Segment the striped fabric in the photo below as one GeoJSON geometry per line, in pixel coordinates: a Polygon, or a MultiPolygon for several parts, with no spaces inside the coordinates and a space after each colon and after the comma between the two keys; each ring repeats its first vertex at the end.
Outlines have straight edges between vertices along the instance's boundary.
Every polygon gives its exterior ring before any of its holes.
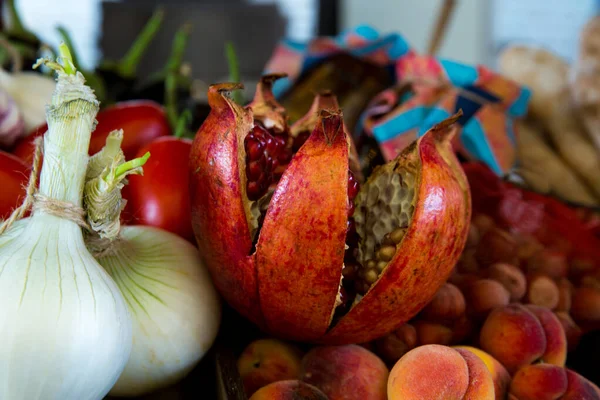
{"type": "Polygon", "coordinates": [[[274,92],[278,97],[291,87],[297,78],[315,64],[338,52],[346,52],[381,65],[394,67],[397,84],[376,96],[362,116],[356,135],[366,133],[376,139],[386,160],[391,160],[405,147],[437,123],[460,110],[464,113],[459,122],[460,132],[454,143],[455,149],[468,159],[484,162],[499,176],[507,174],[517,163],[515,120],[526,113],[530,94],[529,90],[481,65],[471,66],[444,59],[416,54],[399,34],[383,36],[369,26],[361,26],[333,38],[318,38],[306,43],[294,43],[284,40],[278,47],[266,67],[266,72],[287,72],[288,78],[277,83],[274,92]]]}

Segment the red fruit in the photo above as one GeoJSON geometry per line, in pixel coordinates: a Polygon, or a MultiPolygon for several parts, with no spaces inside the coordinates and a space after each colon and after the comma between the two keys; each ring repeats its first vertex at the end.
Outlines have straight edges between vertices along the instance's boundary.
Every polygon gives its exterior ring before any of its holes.
{"type": "MultiPolygon", "coordinates": [[[[352,217],[359,238],[357,247],[345,251],[349,201],[348,197],[350,140],[346,133],[341,111],[320,107],[310,136],[293,157],[267,195],[254,202],[248,199],[246,139],[258,116],[279,110],[263,84],[253,102],[243,109],[223,94],[240,86],[232,83],[210,86],[208,97],[212,111],[196,135],[190,158],[190,187],[192,203],[192,221],[198,245],[219,291],[234,308],[272,335],[287,339],[328,343],[364,343],[386,334],[415,315],[432,297],[449,276],[465,244],[470,218],[470,197],[467,181],[451,148],[452,124],[456,118],[439,124],[402,152],[397,159],[375,170],[360,190],[354,201],[356,209],[352,217]],[[341,304],[340,287],[344,259],[354,255],[356,269],[354,285],[344,282],[345,290],[358,289],[353,302],[341,304]]],[[[262,123],[269,129],[285,132],[286,128],[278,124],[287,118],[280,114],[262,123]]]]}
{"type": "Polygon", "coordinates": [[[16,207],[20,206],[23,201],[26,194],[26,185],[28,184],[30,172],[30,167],[15,156],[6,152],[0,150],[0,220],[7,219],[16,207]]]}
{"type": "Polygon", "coordinates": [[[135,157],[140,157],[148,151],[151,155],[143,168],[143,175],[130,175],[129,184],[124,187],[123,194],[127,201],[125,212],[132,223],[157,227],[176,234],[190,241],[195,243],[191,222],[191,211],[189,195],[189,175],[187,171],[192,140],[171,137],[161,137],[144,146],[135,157]]]}
{"type": "MultiPolygon", "coordinates": [[[[140,148],[158,137],[170,135],[171,131],[163,108],[155,102],[145,100],[121,102],[103,109],[98,113],[97,118],[98,123],[92,135],[89,150],[91,156],[102,149],[110,132],[117,129],[123,129],[124,133],[122,148],[127,160],[133,159],[140,148]]],[[[27,165],[31,164],[34,151],[34,139],[47,131],[47,125],[45,124],[36,129],[30,134],[19,141],[13,150],[13,154],[24,160],[27,165]]]]}

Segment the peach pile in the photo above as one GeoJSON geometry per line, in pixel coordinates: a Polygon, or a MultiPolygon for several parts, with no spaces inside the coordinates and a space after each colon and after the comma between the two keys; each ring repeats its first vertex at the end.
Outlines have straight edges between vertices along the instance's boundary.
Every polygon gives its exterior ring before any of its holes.
{"type": "Polygon", "coordinates": [[[260,388],[274,382],[298,378],[300,369],[302,354],[299,349],[287,343],[273,339],[263,339],[252,342],[248,345],[238,360],[238,370],[242,379],[247,396],[251,396],[256,391],[260,388]]]}
{"type": "Polygon", "coordinates": [[[321,391],[317,388],[311,385],[298,380],[285,380],[271,383],[261,388],[250,397],[250,400],[328,400],[328,397],[321,391]]]}
{"type": "Polygon", "coordinates": [[[454,348],[438,345],[426,345],[415,348],[404,355],[395,365],[391,371],[387,386],[388,400],[419,400],[423,399],[436,400],[459,400],[463,399],[480,400],[493,400],[495,396],[495,387],[492,375],[485,362],[472,352],[462,348],[454,348]]]}
{"type": "Polygon", "coordinates": [[[567,260],[559,246],[545,247],[532,236],[513,234],[497,226],[493,219],[483,214],[474,214],[465,248],[460,259],[447,283],[439,289],[432,301],[414,318],[388,335],[373,342],[373,350],[389,364],[394,363],[404,354],[419,345],[434,344],[448,345],[469,344],[479,346],[480,332],[487,318],[493,310],[512,304],[524,304],[546,308],[554,314],[565,331],[568,351],[574,351],[579,342],[581,335],[590,330],[600,328],[600,271],[595,271],[591,263],[584,260],[567,260]]]}
{"type": "Polygon", "coordinates": [[[510,386],[509,395],[511,400],[551,400],[556,399],[573,400],[577,399],[586,400],[600,400],[600,389],[595,385],[584,377],[569,369],[550,364],[536,364],[526,366],[517,371],[512,380],[510,386]]]}

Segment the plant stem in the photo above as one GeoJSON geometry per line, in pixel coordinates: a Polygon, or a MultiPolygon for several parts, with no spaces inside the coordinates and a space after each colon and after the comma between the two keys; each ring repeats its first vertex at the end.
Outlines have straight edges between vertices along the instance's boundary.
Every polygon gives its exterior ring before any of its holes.
{"type": "Polygon", "coordinates": [[[136,158],[128,161],[118,166],[115,172],[115,177],[117,178],[133,169],[141,167],[146,163],[150,156],[150,152],[146,152],[142,157],[136,158]]]}
{"type": "Polygon", "coordinates": [[[172,52],[166,67],[165,86],[165,106],[168,118],[172,131],[177,132],[179,128],[180,121],[180,117],[178,113],[177,94],[178,85],[177,80],[182,64],[185,51],[191,30],[191,24],[185,24],[175,35],[172,46],[172,52]]]}
{"type": "MultiPolygon", "coordinates": [[[[225,51],[227,59],[229,71],[229,81],[235,83],[240,83],[240,77],[239,64],[235,48],[232,42],[227,42],[225,46],[225,51]]],[[[232,93],[232,95],[235,102],[241,105],[244,103],[243,95],[239,90],[232,93]]]]}
{"type": "Polygon", "coordinates": [[[75,68],[79,70],[82,70],[79,60],[78,54],[71,37],[69,33],[64,26],[59,26],[56,28],[63,41],[67,47],[71,49],[72,62],[75,68]]]}
{"type": "Polygon", "coordinates": [[[178,120],[174,135],[175,137],[180,138],[186,137],[188,132],[188,126],[191,122],[193,118],[191,111],[186,109],[181,114],[178,120]]]}
{"type": "Polygon", "coordinates": [[[161,26],[164,16],[164,11],[161,9],[157,9],[138,36],[134,41],[132,45],[124,57],[118,62],[118,71],[122,77],[134,77],[138,66],[143,56],[149,45],[156,35],[161,26]]]}
{"type": "Polygon", "coordinates": [[[72,203],[81,207],[83,188],[88,160],[88,149],[92,130],[99,107],[99,104],[90,88],[84,84],[84,77],[77,72],[73,65],[72,57],[68,47],[62,42],[59,48],[59,63],[48,60],[39,60],[36,66],[42,63],[58,72],[58,83],[46,113],[48,125],[48,132],[44,137],[44,157],[41,173],[39,190],[42,195],[58,200],[72,203]]]}

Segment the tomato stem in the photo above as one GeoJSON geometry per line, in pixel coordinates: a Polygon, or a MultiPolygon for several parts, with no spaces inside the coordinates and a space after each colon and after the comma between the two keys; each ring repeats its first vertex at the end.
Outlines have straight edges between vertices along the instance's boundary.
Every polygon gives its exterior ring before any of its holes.
{"type": "MultiPolygon", "coordinates": [[[[235,83],[240,83],[240,78],[239,63],[234,45],[231,41],[230,41],[225,44],[225,51],[227,59],[229,71],[229,81],[235,83]]],[[[235,102],[241,105],[244,103],[243,94],[239,91],[235,91],[232,95],[235,102]]]]}
{"type": "Polygon", "coordinates": [[[124,77],[134,77],[138,66],[149,45],[156,35],[162,24],[164,16],[164,12],[161,7],[155,11],[150,19],[146,24],[124,57],[119,62],[117,68],[120,75],[124,77]]]}

